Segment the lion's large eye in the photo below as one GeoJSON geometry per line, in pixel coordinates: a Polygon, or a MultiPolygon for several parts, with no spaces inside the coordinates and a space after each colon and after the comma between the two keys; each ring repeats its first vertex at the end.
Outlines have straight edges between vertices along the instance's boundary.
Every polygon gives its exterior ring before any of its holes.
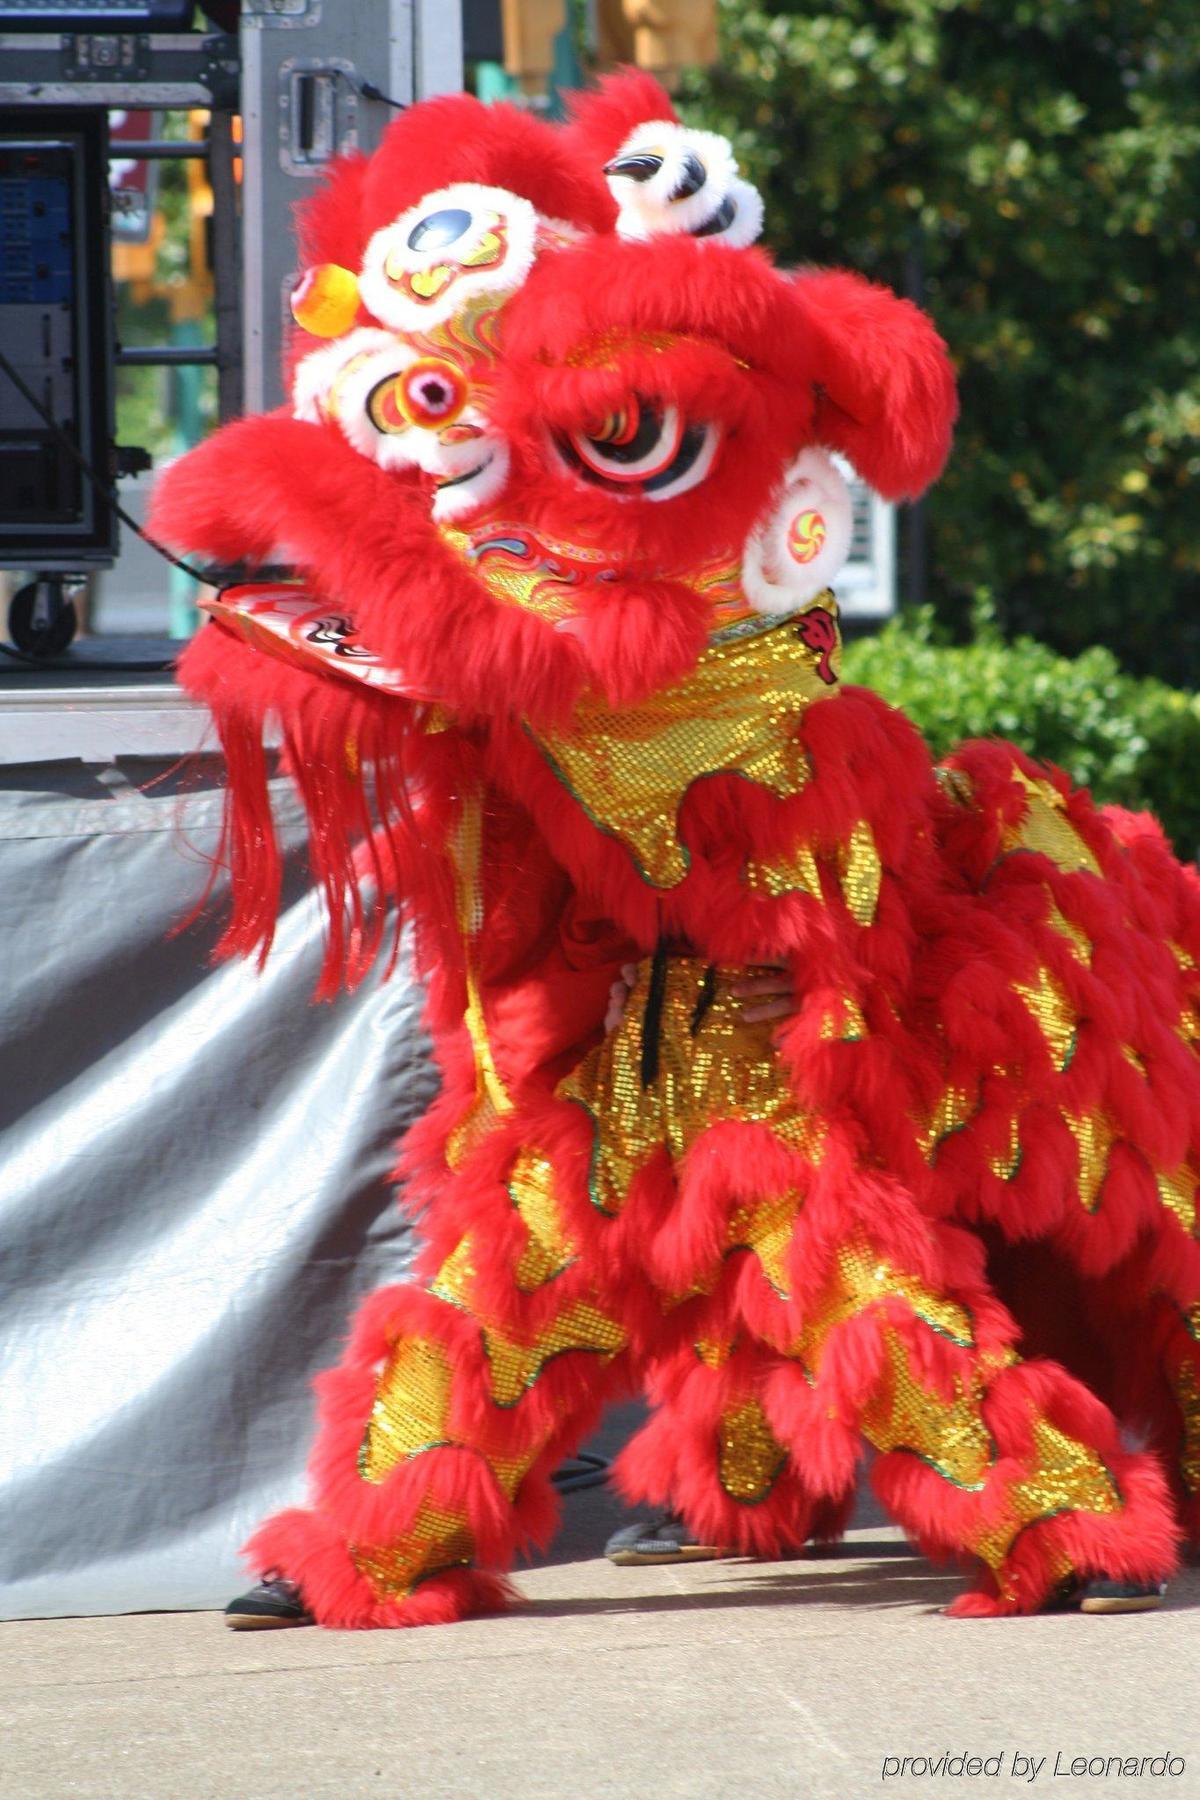
{"type": "Polygon", "coordinates": [[[473,221],[472,213],[464,208],[441,208],[425,216],[408,232],[407,243],[409,248],[426,252],[443,249],[457,242],[471,226],[473,221]]]}
{"type": "Polygon", "coordinates": [[[376,318],[397,332],[425,331],[486,296],[500,299],[522,285],[534,260],[538,238],[538,218],[530,202],[506,190],[470,183],[458,183],[428,195],[370,238],[357,283],[363,301],[376,318]]]}
{"type": "Polygon", "coordinates": [[[675,406],[659,406],[634,396],[625,406],[590,428],[559,434],[555,442],[568,465],[585,480],[614,492],[659,500],[672,498],[699,484],[710,470],[719,439],[719,430],[714,424],[688,423],[675,406]]]}

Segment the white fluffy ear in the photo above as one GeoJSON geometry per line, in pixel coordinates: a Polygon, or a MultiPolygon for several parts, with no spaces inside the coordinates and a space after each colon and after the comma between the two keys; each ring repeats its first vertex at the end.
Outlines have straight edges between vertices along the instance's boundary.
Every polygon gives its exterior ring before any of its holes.
{"type": "Polygon", "coordinates": [[[756,190],[740,177],[729,141],[714,133],[690,129],[670,120],[639,124],[604,171],[619,209],[618,235],[640,241],[667,234],[683,234],[737,248],[753,243],[761,231],[764,207],[756,190]]]}
{"type": "Polygon", "coordinates": [[[847,560],[851,544],[852,504],[847,484],[827,452],[810,447],[804,450],[786,472],[783,491],[770,513],[757,525],[744,546],[742,578],[746,596],[755,610],[766,614],[783,615],[807,603],[831,584],[847,560]]]}

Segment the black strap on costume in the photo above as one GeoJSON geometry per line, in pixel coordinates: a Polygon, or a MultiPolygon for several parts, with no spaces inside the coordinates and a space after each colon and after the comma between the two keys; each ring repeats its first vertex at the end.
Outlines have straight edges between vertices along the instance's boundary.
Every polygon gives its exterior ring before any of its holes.
{"type": "MultiPolygon", "coordinates": [[[[643,1088],[647,1089],[653,1085],[659,1075],[663,1009],[665,1000],[667,968],[670,952],[667,940],[659,938],[652,960],[649,985],[642,1026],[641,1077],[643,1088]]],[[[694,1010],[690,1026],[691,1036],[697,1036],[716,996],[716,968],[711,963],[706,970],[694,1010]]]]}
{"type": "Polygon", "coordinates": [[[690,1029],[692,1037],[697,1036],[716,996],[716,965],[710,963],[707,968],[693,1014],[690,1029]]]}
{"type": "Polygon", "coordinates": [[[660,1063],[660,1045],[663,1007],[665,996],[667,963],[669,952],[666,940],[660,937],[653,955],[647,999],[643,1019],[641,1057],[641,1079],[644,1090],[650,1088],[658,1077],[660,1063]]]}

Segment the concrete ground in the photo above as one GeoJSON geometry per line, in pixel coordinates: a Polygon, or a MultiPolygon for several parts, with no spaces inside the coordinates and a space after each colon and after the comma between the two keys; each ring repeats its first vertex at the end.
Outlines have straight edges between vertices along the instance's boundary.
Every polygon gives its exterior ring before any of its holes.
{"type": "Polygon", "coordinates": [[[883,1793],[918,1800],[1031,1792],[1049,1796],[1200,1796],[1200,1570],[1180,1577],[1160,1614],[1124,1619],[1057,1615],[1005,1621],[951,1621],[939,1614],[960,1580],[925,1563],[867,1508],[839,1551],[775,1565],[738,1560],[676,1568],[616,1569],[596,1554],[624,1513],[605,1489],[568,1496],[562,1532],[549,1557],[519,1578],[528,1604],[514,1615],[413,1632],[335,1633],[312,1629],[232,1634],[215,1613],[158,1614],[0,1624],[0,1795],[6,1800],[347,1800],[560,1800],[560,1796],[845,1800],[883,1793]],[[1119,1774],[1119,1763],[1072,1775],[1072,1759],[1170,1756],[1172,1773],[1119,1774]],[[935,1758],[934,1772],[893,1769],[902,1757],[935,1758]],[[974,1780],[963,1772],[960,1756],[992,1759],[974,1780]]]}

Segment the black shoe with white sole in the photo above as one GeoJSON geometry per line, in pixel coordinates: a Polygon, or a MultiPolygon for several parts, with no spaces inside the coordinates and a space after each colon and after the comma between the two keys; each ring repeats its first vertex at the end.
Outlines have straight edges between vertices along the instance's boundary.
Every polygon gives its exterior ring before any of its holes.
{"type": "Polygon", "coordinates": [[[1161,1608],[1166,1591],[1167,1582],[1139,1583],[1102,1577],[1097,1577],[1088,1581],[1083,1588],[1079,1604],[1081,1612],[1092,1614],[1118,1614],[1151,1611],[1161,1608]]]}
{"type": "Polygon", "coordinates": [[[235,1630],[274,1629],[314,1624],[312,1616],[306,1609],[298,1585],[269,1571],[261,1583],[243,1595],[231,1601],[224,1611],[226,1625],[235,1630]]]}

